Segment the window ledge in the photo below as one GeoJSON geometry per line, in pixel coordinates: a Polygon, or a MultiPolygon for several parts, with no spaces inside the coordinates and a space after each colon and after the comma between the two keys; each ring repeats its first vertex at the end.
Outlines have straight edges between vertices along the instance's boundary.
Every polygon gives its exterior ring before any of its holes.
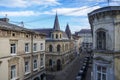
{"type": "Polygon", "coordinates": [[[18,77],[16,77],[14,78],[9,80],[16,80],[20,78],[18,77]]]}
{"type": "Polygon", "coordinates": [[[26,54],[31,52],[25,52],[26,54]]]}
{"type": "Polygon", "coordinates": [[[30,72],[25,72],[24,76],[25,75],[30,74],[30,72]]]}
{"type": "Polygon", "coordinates": [[[45,67],[43,66],[45,65],[41,66],[39,67],[41,68],[45,67]]]}
{"type": "Polygon", "coordinates": [[[11,53],[11,57],[12,56],[18,55],[15,53],[11,53]]]}
{"type": "Polygon", "coordinates": [[[34,71],[39,70],[37,69],[39,68],[35,68],[35,69],[32,70],[34,71]]]}

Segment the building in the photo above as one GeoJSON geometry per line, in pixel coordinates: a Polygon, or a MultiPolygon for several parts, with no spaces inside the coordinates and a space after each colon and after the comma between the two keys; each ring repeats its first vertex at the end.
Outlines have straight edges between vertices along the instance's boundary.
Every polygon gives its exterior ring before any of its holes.
{"type": "Polygon", "coordinates": [[[81,29],[80,31],[76,32],[75,31],[75,35],[79,36],[81,41],[80,44],[81,53],[82,52],[86,52],[92,50],[92,43],[93,45],[92,38],[91,29],[81,29]]]}
{"type": "Polygon", "coordinates": [[[37,31],[42,32],[46,34],[47,34],[46,43],[46,70],[51,71],[57,71],[61,70],[69,63],[74,59],[74,54],[75,50],[74,46],[74,42],[72,38],[71,32],[69,28],[69,25],[67,24],[65,32],[61,30],[60,31],[60,27],[57,14],[56,14],[53,28],[41,29],[34,29],[37,31]]]}
{"type": "Polygon", "coordinates": [[[90,80],[120,80],[120,62],[119,64],[120,60],[120,35],[119,37],[120,33],[120,6],[108,6],[106,7],[100,8],[95,10],[88,14],[89,20],[89,22],[91,26],[93,38],[93,45],[94,53],[93,62],[92,79],[90,80]]]}
{"type": "Polygon", "coordinates": [[[81,40],[80,36],[78,36],[74,34],[73,36],[72,34],[74,41],[74,45],[76,53],[78,56],[80,53],[80,46],[81,48],[80,43],[81,45],[81,40]]]}
{"type": "Polygon", "coordinates": [[[45,34],[39,33],[25,28],[21,26],[19,26],[9,23],[9,19],[7,18],[1,18],[0,21],[0,79],[3,80],[45,80],[45,34]]]}

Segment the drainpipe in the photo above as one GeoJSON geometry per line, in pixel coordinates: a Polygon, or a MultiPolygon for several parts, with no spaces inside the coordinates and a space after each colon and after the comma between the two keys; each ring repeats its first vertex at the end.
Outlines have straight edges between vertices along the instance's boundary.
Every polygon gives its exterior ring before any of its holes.
{"type": "Polygon", "coordinates": [[[31,80],[32,80],[33,76],[33,31],[31,34],[31,80]]]}

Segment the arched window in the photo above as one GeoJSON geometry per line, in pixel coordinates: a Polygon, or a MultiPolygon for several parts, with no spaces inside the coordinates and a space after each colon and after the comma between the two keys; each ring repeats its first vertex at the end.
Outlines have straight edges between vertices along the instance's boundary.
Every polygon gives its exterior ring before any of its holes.
{"type": "Polygon", "coordinates": [[[56,34],[56,39],[58,39],[58,34],[56,34]]]}
{"type": "Polygon", "coordinates": [[[60,45],[57,45],[57,52],[60,52],[60,47],[61,49],[60,45]]]}
{"type": "Polygon", "coordinates": [[[49,66],[52,66],[52,59],[49,59],[49,66]]]}
{"type": "Polygon", "coordinates": [[[96,36],[97,40],[96,38],[97,45],[97,49],[100,50],[105,50],[106,48],[106,32],[102,30],[97,32],[97,38],[96,36]]]}
{"type": "Polygon", "coordinates": [[[61,39],[61,35],[60,33],[60,37],[61,39]]]}
{"type": "Polygon", "coordinates": [[[53,50],[53,49],[52,45],[49,45],[49,52],[52,52],[53,50]]]}
{"type": "Polygon", "coordinates": [[[52,34],[52,38],[54,38],[54,34],[52,34]]]}

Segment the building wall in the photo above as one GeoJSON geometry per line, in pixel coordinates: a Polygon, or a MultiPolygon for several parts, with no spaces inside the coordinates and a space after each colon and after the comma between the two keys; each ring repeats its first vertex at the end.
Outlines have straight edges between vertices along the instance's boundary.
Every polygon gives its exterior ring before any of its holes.
{"type": "Polygon", "coordinates": [[[0,48],[0,71],[1,69],[0,74],[0,79],[5,80],[10,80],[11,72],[11,65],[16,65],[17,75],[16,79],[22,80],[27,79],[25,80],[29,79],[28,80],[34,79],[36,75],[39,75],[40,76],[43,71],[46,72],[44,71],[45,69],[45,36],[43,35],[39,35],[38,33],[34,33],[33,38],[33,43],[37,43],[37,51],[35,52],[32,51],[32,46],[31,42],[32,44],[31,34],[29,33],[23,32],[9,31],[5,30],[7,31],[0,30],[0,33],[7,33],[4,35],[0,35],[0,45],[1,43],[0,48]],[[10,50],[10,44],[12,43],[16,43],[17,50],[15,55],[11,55],[10,50]],[[25,71],[25,61],[29,61],[29,67],[30,65],[29,73],[26,74],[25,71]],[[33,71],[33,60],[36,59],[37,59],[37,66],[39,68],[35,71],[33,71]],[[29,52],[26,53],[25,50],[25,43],[29,43],[29,52]],[[43,57],[43,66],[40,65],[41,57],[43,57]],[[40,48],[40,44],[43,43],[43,47],[42,51],[40,48]],[[12,36],[12,33],[15,33],[15,36],[12,36]],[[32,79],[31,77],[32,75],[32,79]],[[27,35],[29,36],[26,36],[27,35]]]}
{"type": "Polygon", "coordinates": [[[120,65],[119,61],[120,63],[120,58],[119,57],[115,59],[115,80],[120,80],[120,65]]]}

